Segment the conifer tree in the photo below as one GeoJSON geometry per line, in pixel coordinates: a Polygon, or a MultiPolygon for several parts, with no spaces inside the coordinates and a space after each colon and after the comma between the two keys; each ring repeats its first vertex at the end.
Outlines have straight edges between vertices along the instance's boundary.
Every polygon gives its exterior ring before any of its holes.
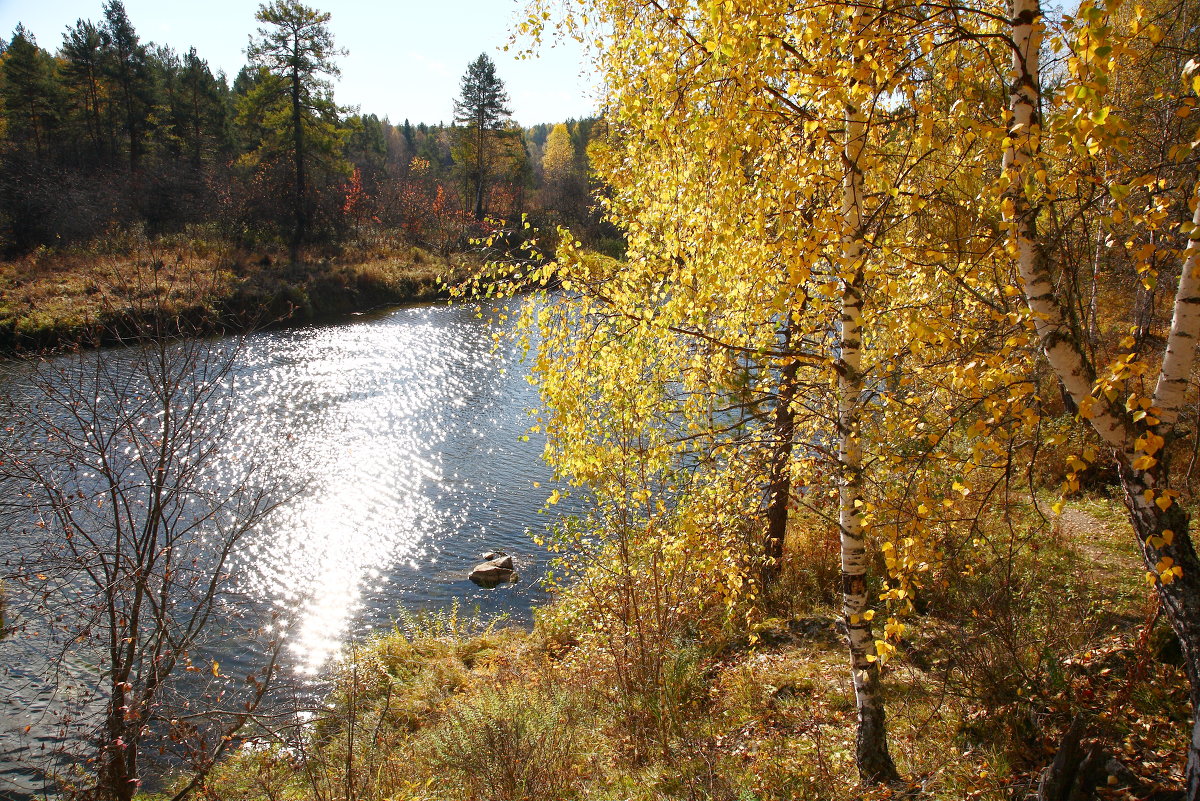
{"type": "Polygon", "coordinates": [[[461,95],[455,102],[455,123],[464,126],[464,135],[460,143],[468,166],[466,176],[474,194],[474,215],[477,220],[483,220],[485,212],[485,193],[489,177],[494,141],[512,112],[505,106],[509,99],[502,82],[496,74],[495,65],[485,52],[469,65],[461,81],[461,95]]]}
{"type": "Polygon", "coordinates": [[[264,26],[259,28],[257,40],[252,39],[247,49],[248,60],[263,73],[249,93],[247,106],[266,130],[256,158],[280,156],[288,158],[292,169],[291,204],[294,224],[290,243],[292,260],[297,260],[299,248],[310,232],[310,176],[317,162],[337,162],[342,137],[337,128],[338,109],[334,102],[330,78],[341,75],[334,58],[346,52],[335,47],[332,33],[328,26],[331,15],[303,5],[295,0],[274,0],[259,7],[256,18],[264,26]]]}
{"type": "Polygon", "coordinates": [[[182,150],[195,168],[200,168],[207,148],[219,146],[223,140],[227,118],[228,89],[223,79],[214,76],[210,70],[207,61],[198,56],[194,47],[183,57],[182,68],[179,75],[178,98],[173,118],[176,134],[182,145],[182,150]]]}
{"type": "Polygon", "coordinates": [[[25,153],[35,158],[41,158],[47,154],[49,131],[57,120],[52,97],[55,93],[51,57],[39,48],[33,38],[22,26],[18,25],[4,56],[0,96],[7,122],[9,142],[25,153]]]}
{"type": "Polygon", "coordinates": [[[113,82],[117,104],[121,111],[128,148],[128,159],[131,172],[136,172],[143,154],[145,137],[149,128],[154,104],[153,79],[145,46],[140,41],[121,0],[111,0],[104,5],[104,23],[101,34],[104,50],[104,67],[108,78],[113,82]]]}
{"type": "Polygon", "coordinates": [[[102,158],[110,148],[104,117],[106,104],[103,82],[103,42],[100,30],[90,21],[81,19],[64,32],[60,53],[60,72],[69,110],[74,123],[81,131],[81,139],[87,142],[87,148],[92,159],[102,158]]]}

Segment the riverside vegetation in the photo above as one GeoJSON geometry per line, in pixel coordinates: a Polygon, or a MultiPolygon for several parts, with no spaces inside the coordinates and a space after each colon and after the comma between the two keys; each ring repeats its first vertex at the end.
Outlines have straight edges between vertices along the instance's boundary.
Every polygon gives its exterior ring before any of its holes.
{"type": "Polygon", "coordinates": [[[12,353],[59,348],[78,342],[103,343],[132,339],[140,325],[158,314],[174,319],[178,330],[194,334],[334,317],[387,305],[445,297],[445,285],[473,270],[479,257],[469,254],[441,255],[407,243],[373,243],[368,246],[347,245],[310,252],[303,261],[293,262],[280,250],[245,251],[203,240],[169,239],[152,243],[128,237],[118,242],[52,252],[35,252],[17,260],[0,263],[0,352],[12,353]]]}
{"type": "MultiPolygon", "coordinates": [[[[245,749],[180,786],[213,798],[316,799],[783,798],[1200,799],[1200,562],[1191,535],[1200,449],[1196,357],[1200,325],[1200,42],[1196,2],[1089,0],[1053,12],[1036,1],[925,3],[532,0],[519,30],[534,40],[557,31],[587,43],[603,79],[605,118],[586,150],[598,205],[625,241],[620,260],[598,256],[560,230],[554,259],[498,260],[464,290],[541,292],[519,310],[542,403],[533,421],[556,473],[590,500],[585,515],[564,521],[547,544],[560,554],[561,592],[525,632],[464,618],[457,610],[402,617],[395,631],[349,649],[326,708],[301,726],[262,726],[245,749]]],[[[276,220],[276,241],[295,257],[315,218],[297,201],[276,220]]],[[[486,159],[463,159],[461,207],[487,203],[486,159]]],[[[516,251],[527,230],[479,230],[479,237],[516,251]]],[[[460,148],[512,141],[491,126],[459,140],[460,148]]],[[[300,200],[304,167],[274,161],[300,200]]]]}
{"type": "Polygon", "coordinates": [[[402,615],[393,628],[345,651],[327,704],[298,739],[266,740],[228,760],[205,785],[204,797],[217,799],[353,798],[370,799],[822,799],[925,797],[987,799],[1030,798],[1072,720],[1085,714],[1089,739],[1104,744],[1113,778],[1100,781],[1100,798],[1176,798],[1182,781],[1187,687],[1177,648],[1139,578],[1127,544],[1131,534],[1110,497],[1094,493],[1058,515],[1015,498],[1008,512],[979,530],[989,553],[969,562],[969,574],[924,599],[929,608],[882,675],[893,751],[904,783],[864,788],[857,780],[853,689],[842,667],[845,648],[831,589],[839,568],[820,525],[793,526],[776,597],[748,622],[682,582],[673,581],[651,562],[591,570],[538,613],[530,630],[450,611],[402,615]],[[628,580],[635,574],[663,591],[641,595],[628,580]]]}

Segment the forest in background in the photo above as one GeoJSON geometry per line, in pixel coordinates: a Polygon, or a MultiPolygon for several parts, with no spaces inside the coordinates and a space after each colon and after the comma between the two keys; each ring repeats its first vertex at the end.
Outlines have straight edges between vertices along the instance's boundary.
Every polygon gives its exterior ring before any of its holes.
{"type": "MultiPolygon", "coordinates": [[[[193,49],[183,53],[141,39],[120,0],[109,0],[97,22],[82,19],[67,28],[59,42],[44,46],[20,24],[0,49],[0,248],[10,258],[42,248],[77,247],[132,231],[149,238],[180,234],[250,249],[276,246],[294,239],[296,182],[290,115],[281,103],[283,73],[271,73],[265,57],[243,67],[231,82],[193,49]]],[[[468,119],[453,123],[393,122],[370,113],[336,106],[330,82],[340,54],[331,40],[304,77],[304,215],[303,244],[318,245],[376,238],[406,241],[440,253],[463,249],[470,238],[488,232],[475,210],[474,183],[481,167],[486,170],[484,206],[488,218],[511,221],[526,212],[547,231],[563,223],[615,253],[621,244],[591,210],[588,148],[599,121],[590,119],[520,128],[506,111],[487,121],[486,165],[477,158],[468,119]]],[[[309,35],[330,35],[328,15],[304,22],[309,35]]]]}

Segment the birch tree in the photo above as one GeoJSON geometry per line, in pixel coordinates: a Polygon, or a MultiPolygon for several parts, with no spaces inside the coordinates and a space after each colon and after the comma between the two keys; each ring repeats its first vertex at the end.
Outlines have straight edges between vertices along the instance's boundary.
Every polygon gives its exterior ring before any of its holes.
{"type": "MultiPolygon", "coordinates": [[[[630,291],[602,296],[611,311],[758,358],[759,377],[781,380],[774,424],[758,431],[773,447],[748,474],[768,486],[772,501],[794,493],[781,464],[806,487],[834,475],[843,558],[843,614],[849,630],[860,723],[859,768],[866,780],[891,777],[874,674],[900,624],[889,620],[883,639],[872,638],[864,568],[870,544],[878,543],[890,570],[883,597],[902,607],[939,550],[936,530],[957,525],[941,509],[971,509],[970,492],[1007,476],[1047,405],[1031,355],[1036,344],[1068,403],[1116,456],[1140,551],[1187,656],[1192,687],[1200,686],[1200,567],[1168,463],[1179,439],[1197,434],[1181,414],[1190,403],[1200,312],[1200,201],[1197,197],[1195,123],[1165,125],[1169,143],[1137,142],[1115,99],[1148,95],[1174,120],[1190,120],[1200,87],[1196,62],[1183,63],[1191,28],[1178,22],[1173,46],[1158,47],[1171,14],[1087,0],[1055,22],[1050,37],[1037,0],[859,8],[856,4],[649,2],[579,2],[581,12],[563,24],[594,45],[606,81],[614,144],[596,164],[612,188],[607,212],[628,231],[631,261],[620,271],[630,291]],[[1148,298],[1168,261],[1178,276],[1172,317],[1160,356],[1150,356],[1152,321],[1139,324],[1134,336],[1105,339],[1095,287],[1085,303],[1084,276],[1096,284],[1108,264],[1131,264],[1148,298]],[[735,307],[748,315],[738,324],[759,334],[741,340],[713,325],[735,307]],[[837,448],[813,457],[817,421],[836,422],[837,448]],[[764,332],[788,320],[785,352],[764,332]],[[1043,59],[1057,57],[1052,88],[1044,86],[1043,59]],[[806,445],[798,455],[784,437],[806,445]]],[[[779,555],[784,512],[768,502],[766,553],[779,555]]],[[[1190,798],[1200,793],[1200,726],[1188,759],[1190,798]]],[[[1095,454],[1087,450],[1069,460],[1068,491],[1095,454]]],[[[543,23],[535,12],[525,25],[536,32],[543,23]]]]}
{"type": "MultiPolygon", "coordinates": [[[[864,414],[876,414],[868,389],[902,337],[883,333],[890,308],[908,305],[896,276],[903,263],[886,243],[896,211],[892,189],[913,167],[917,151],[891,146],[907,116],[888,106],[902,77],[912,23],[852,4],[811,5],[765,2],[746,8],[726,4],[610,2],[585,5],[601,33],[598,62],[607,77],[613,145],[597,152],[596,165],[609,186],[608,211],[629,237],[629,260],[601,283],[566,254],[556,269],[561,280],[606,319],[622,319],[657,353],[682,347],[751,376],[749,395],[763,399],[738,431],[720,426],[713,408],[729,409],[733,372],[687,370],[657,380],[690,390],[682,427],[699,463],[717,468],[707,479],[712,487],[762,487],[766,502],[753,516],[762,522],[768,581],[785,550],[788,504],[811,504],[828,489],[838,497],[838,512],[827,520],[841,535],[843,620],[847,626],[859,724],[857,760],[864,781],[886,781],[898,774],[887,749],[880,681],[880,657],[867,578],[872,499],[867,496],[864,454],[864,414]],[[797,499],[791,478],[807,489],[797,499]]],[[[579,465],[603,465],[608,455],[581,452],[590,428],[571,423],[581,397],[604,397],[604,386],[589,382],[575,358],[545,365],[552,454],[568,475],[579,465]],[[573,380],[571,393],[560,391],[558,381],[573,380]]],[[[576,329],[574,348],[610,359],[611,341],[576,329]]]]}
{"type": "MultiPolygon", "coordinates": [[[[1007,248],[1018,273],[1032,323],[1045,358],[1079,409],[1079,414],[1116,457],[1127,507],[1148,576],[1182,645],[1191,689],[1193,727],[1187,762],[1187,798],[1200,798],[1200,619],[1200,563],[1191,538],[1189,514],[1180,502],[1169,468],[1172,442],[1198,433],[1180,417],[1189,399],[1200,325],[1200,203],[1196,197],[1197,177],[1192,168],[1185,217],[1172,219],[1159,193],[1160,179],[1120,167],[1125,129],[1104,97],[1122,66],[1130,70],[1139,57],[1138,40],[1160,40],[1163,34],[1138,11],[1126,25],[1120,25],[1111,7],[1085,1],[1063,35],[1073,54],[1066,87],[1057,93],[1046,92],[1041,66],[1046,21],[1039,0],[1014,0],[1011,7],[1010,118],[1002,158],[1002,207],[1007,230],[1007,248]],[[1131,225],[1177,230],[1180,242],[1174,250],[1178,280],[1172,316],[1161,357],[1151,360],[1128,350],[1107,365],[1096,365],[1078,326],[1073,323],[1056,273],[1063,268],[1042,230],[1055,196],[1049,175],[1077,181],[1081,165],[1100,153],[1117,157],[1107,191],[1113,202],[1101,221],[1108,230],[1120,230],[1128,215],[1131,225]],[[1056,112],[1048,127],[1041,113],[1044,107],[1056,112]],[[1139,187],[1149,190],[1140,200],[1130,194],[1139,187]],[[1048,149],[1043,144],[1050,134],[1058,134],[1048,149]],[[1083,145],[1063,153],[1063,145],[1083,145]]],[[[1199,85],[1191,62],[1183,74],[1183,91],[1160,85],[1156,90],[1192,104],[1199,85]]],[[[1191,144],[1185,140],[1171,150],[1172,161],[1191,163],[1191,144]]],[[[1150,256],[1157,248],[1142,251],[1143,278],[1153,280],[1150,256]]]]}
{"type": "Polygon", "coordinates": [[[842,280],[838,374],[839,498],[843,618],[848,634],[852,674],[858,706],[857,761],[861,776],[873,781],[890,780],[898,777],[887,748],[884,713],[880,690],[879,668],[870,622],[870,600],[867,590],[867,551],[862,517],[863,479],[861,409],[865,387],[862,366],[862,322],[866,277],[863,263],[867,255],[865,204],[864,157],[868,133],[868,103],[871,99],[870,68],[863,70],[868,40],[865,35],[873,19],[862,6],[854,6],[849,22],[850,70],[843,106],[845,132],[843,153],[841,262],[846,273],[842,280]]]}

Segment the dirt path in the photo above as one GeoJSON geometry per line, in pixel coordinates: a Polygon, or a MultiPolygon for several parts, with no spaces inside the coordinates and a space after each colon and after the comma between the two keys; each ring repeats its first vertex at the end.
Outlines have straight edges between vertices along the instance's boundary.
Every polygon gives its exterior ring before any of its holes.
{"type": "Polygon", "coordinates": [[[1092,562],[1094,566],[1107,572],[1114,570],[1118,566],[1113,564],[1114,546],[1118,546],[1122,539],[1132,555],[1132,542],[1126,539],[1118,527],[1105,522],[1089,512],[1079,508],[1065,506],[1060,515],[1055,516],[1051,512],[1051,517],[1063,537],[1071,543],[1073,547],[1092,562]]]}
{"type": "Polygon", "coordinates": [[[1037,508],[1053,526],[1056,534],[1077,556],[1079,569],[1087,573],[1089,585],[1111,587],[1111,600],[1116,601],[1126,614],[1137,615],[1145,601],[1146,589],[1143,579],[1145,568],[1136,549],[1134,537],[1123,506],[1112,500],[1090,499],[1072,499],[1065,504],[1061,514],[1055,514],[1048,503],[1038,501],[1037,508]]]}

